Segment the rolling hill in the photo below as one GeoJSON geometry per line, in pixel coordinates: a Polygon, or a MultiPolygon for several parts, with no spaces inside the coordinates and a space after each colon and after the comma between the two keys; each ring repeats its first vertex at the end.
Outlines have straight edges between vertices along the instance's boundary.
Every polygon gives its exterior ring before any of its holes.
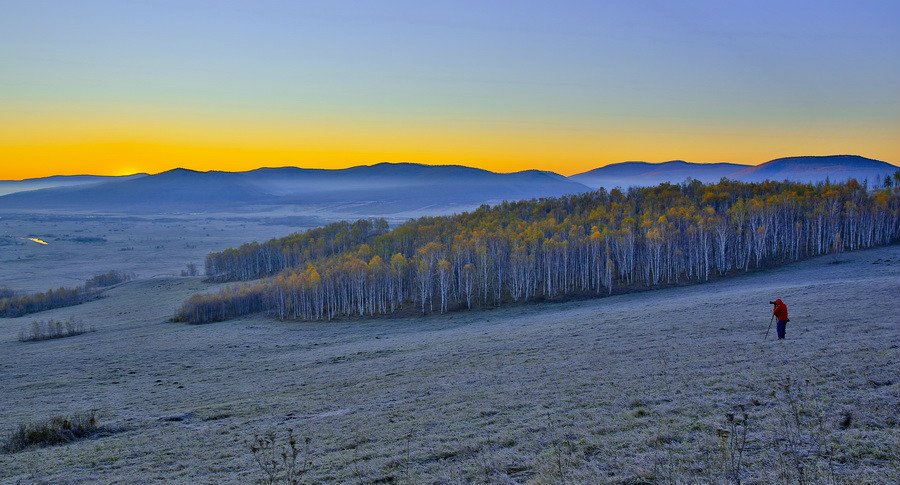
{"type": "Polygon", "coordinates": [[[788,180],[807,183],[823,182],[827,179],[837,183],[852,178],[862,181],[868,180],[870,184],[880,182],[900,168],[885,162],[854,155],[833,155],[829,156],[807,156],[780,158],[755,166],[726,163],[703,164],[677,160],[656,164],[644,162],[628,162],[612,164],[568,177],[593,188],[604,187],[608,189],[613,187],[650,186],[665,182],[680,183],[690,178],[706,183],[719,181],[723,177],[744,182],[760,182],[766,180],[788,180]]]}
{"type": "Polygon", "coordinates": [[[828,179],[833,182],[841,182],[853,177],[859,181],[869,180],[870,184],[882,181],[885,176],[890,176],[900,168],[882,161],[854,155],[834,155],[832,156],[808,156],[779,158],[753,167],[749,167],[735,173],[732,177],[742,181],[751,182],[757,182],[765,180],[781,180],[788,179],[801,182],[814,183],[824,181],[828,179]]]}

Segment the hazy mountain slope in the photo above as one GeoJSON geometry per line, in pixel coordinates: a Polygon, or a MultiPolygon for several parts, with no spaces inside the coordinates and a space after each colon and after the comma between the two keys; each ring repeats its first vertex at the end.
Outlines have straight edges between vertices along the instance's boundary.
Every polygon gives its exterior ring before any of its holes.
{"type": "Polygon", "coordinates": [[[480,203],[556,196],[589,191],[589,187],[556,174],[534,170],[505,174],[468,167],[384,163],[338,170],[306,169],[291,167],[259,169],[247,172],[201,172],[179,169],[131,180],[117,181],[84,187],[54,188],[0,197],[0,208],[67,208],[109,210],[147,210],[161,208],[169,210],[197,210],[255,205],[288,205],[340,206],[359,212],[388,213],[413,210],[438,205],[451,209],[480,203]]]}
{"type": "Polygon", "coordinates": [[[728,177],[737,172],[751,166],[729,163],[720,163],[708,164],[687,162],[678,160],[655,164],[635,161],[612,164],[572,176],[568,178],[595,188],[604,187],[608,189],[617,186],[625,187],[632,186],[648,186],[657,185],[664,182],[679,183],[689,178],[695,179],[704,182],[717,182],[723,177],[728,177]]]}
{"type": "Polygon", "coordinates": [[[37,190],[58,187],[67,187],[94,184],[108,182],[118,180],[125,180],[138,178],[148,175],[143,173],[124,176],[111,176],[79,175],[69,176],[61,175],[38,178],[33,178],[21,180],[0,180],[0,196],[18,192],[37,190]]]}
{"type": "Polygon", "coordinates": [[[117,180],[85,186],[59,187],[27,192],[20,192],[0,197],[0,208],[62,208],[110,211],[148,206],[163,208],[193,209],[199,207],[211,207],[260,201],[265,195],[259,192],[238,173],[220,172],[199,172],[183,169],[175,169],[166,172],[128,180],[117,180]]]}
{"type": "Polygon", "coordinates": [[[283,203],[305,204],[320,203],[357,203],[366,204],[374,209],[390,211],[437,205],[468,205],[492,202],[557,196],[590,191],[589,187],[567,179],[559,175],[534,170],[505,174],[461,166],[432,166],[413,164],[379,164],[331,171],[306,172],[294,178],[284,177],[277,181],[282,196],[279,201],[283,203]]]}
{"type": "Polygon", "coordinates": [[[405,163],[385,163],[334,170],[289,167],[263,168],[246,172],[198,172],[180,168],[153,175],[138,174],[125,177],[76,176],[0,182],[0,209],[67,209],[113,211],[195,211],[262,206],[297,205],[336,208],[347,214],[391,214],[435,207],[446,213],[470,208],[483,203],[556,196],[585,192],[598,187],[652,186],[663,182],[680,183],[688,178],[714,183],[723,177],[750,182],[787,179],[801,182],[842,181],[851,177],[873,183],[898,170],[894,165],[860,156],[838,155],[834,156],[781,158],[756,166],[727,163],[706,164],[672,161],[659,164],[632,162],[613,164],[566,178],[555,173],[533,170],[511,173],[496,173],[476,168],[454,165],[437,166],[405,163]]]}
{"type": "Polygon", "coordinates": [[[722,177],[747,182],[760,182],[768,179],[779,181],[788,180],[807,183],[825,182],[826,178],[834,182],[843,182],[850,178],[872,183],[879,182],[900,168],[885,162],[854,155],[834,155],[830,156],[805,156],[780,158],[754,166],[729,163],[717,163],[713,164],[693,163],[678,160],[655,164],[644,162],[626,162],[609,165],[568,177],[593,188],[606,187],[653,186],[664,182],[680,183],[689,178],[707,183],[719,181],[722,177]]]}
{"type": "Polygon", "coordinates": [[[852,178],[862,181],[867,179],[872,183],[883,180],[885,176],[891,175],[900,168],[885,162],[854,155],[835,155],[831,156],[806,156],[775,159],[757,166],[745,168],[732,176],[740,181],[755,182],[766,180],[783,180],[788,179],[796,181],[813,183],[823,181],[827,178],[832,181],[839,182],[852,178]]]}

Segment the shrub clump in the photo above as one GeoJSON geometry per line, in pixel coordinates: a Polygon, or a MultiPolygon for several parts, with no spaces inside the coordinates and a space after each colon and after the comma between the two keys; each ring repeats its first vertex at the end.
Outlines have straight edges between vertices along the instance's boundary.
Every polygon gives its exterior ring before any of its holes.
{"type": "Polygon", "coordinates": [[[131,275],[118,271],[113,270],[106,273],[96,275],[87,280],[86,281],[84,287],[89,290],[97,288],[104,288],[128,281],[131,279],[131,275]]]}
{"type": "Polygon", "coordinates": [[[14,453],[35,447],[39,448],[66,443],[89,437],[103,431],[98,425],[96,410],[92,410],[67,416],[57,416],[44,421],[20,425],[18,429],[11,434],[2,445],[2,452],[7,453],[14,453]]]}
{"type": "Polygon", "coordinates": [[[19,342],[25,342],[38,341],[69,337],[95,331],[94,327],[87,328],[82,321],[73,318],[65,321],[51,319],[46,321],[33,321],[28,329],[21,330],[19,336],[19,342]]]}
{"type": "Polygon", "coordinates": [[[17,296],[12,290],[7,289],[0,291],[0,317],[18,317],[29,313],[33,313],[50,309],[76,305],[98,298],[101,289],[131,280],[132,275],[117,271],[110,271],[106,273],[96,275],[86,280],[85,284],[77,287],[62,287],[44,292],[17,296]]]}

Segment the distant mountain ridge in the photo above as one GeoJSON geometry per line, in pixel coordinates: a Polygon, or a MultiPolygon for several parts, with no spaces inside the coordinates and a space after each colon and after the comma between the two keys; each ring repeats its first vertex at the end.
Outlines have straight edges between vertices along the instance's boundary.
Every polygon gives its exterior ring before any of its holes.
{"type": "Polygon", "coordinates": [[[699,180],[705,183],[716,182],[722,178],[751,167],[747,165],[728,163],[718,163],[708,164],[692,163],[680,160],[675,160],[656,164],[635,161],[612,164],[589,171],[571,176],[569,178],[595,188],[603,187],[610,188],[617,186],[625,187],[639,185],[644,186],[657,185],[664,182],[680,182],[688,178],[699,180]]]}
{"type": "Polygon", "coordinates": [[[145,211],[161,209],[166,211],[227,210],[252,206],[275,206],[292,205],[337,207],[346,213],[388,214],[436,207],[463,210],[485,203],[565,195],[591,191],[589,187],[557,174],[533,170],[511,173],[498,173],[476,168],[454,165],[437,166],[407,163],[382,163],[335,170],[290,167],[264,168],[244,172],[198,171],[179,169],[127,180],[117,180],[86,186],[58,187],[10,194],[0,198],[0,208],[67,208],[85,210],[111,210],[145,211]]]}
{"type": "Polygon", "coordinates": [[[807,183],[815,183],[827,181],[841,182],[851,178],[872,183],[881,182],[885,176],[890,176],[900,168],[889,163],[855,155],[831,155],[827,156],[805,156],[778,158],[756,166],[727,163],[716,163],[710,164],[694,163],[677,160],[655,164],[644,162],[628,162],[612,164],[568,177],[593,188],[604,188],[656,185],[663,182],[680,183],[689,178],[706,183],[716,182],[723,177],[745,182],[760,182],[766,180],[789,180],[807,183]]]}
{"type": "Polygon", "coordinates": [[[325,208],[347,214],[385,215],[421,211],[440,213],[467,210],[484,203],[558,196],[586,192],[602,187],[653,186],[664,182],[680,183],[690,178],[706,183],[719,181],[722,177],[747,182],[784,179],[812,183],[828,180],[839,182],[851,178],[876,184],[900,169],[888,163],[855,155],[782,157],[756,166],[728,163],[701,164],[677,160],[662,163],[628,162],[613,164],[568,177],[552,172],[536,170],[502,173],[458,165],[429,165],[410,163],[383,163],[332,170],[291,167],[261,168],[244,172],[201,171],[179,168],[152,175],[138,174],[123,177],[81,176],[61,176],[19,181],[0,181],[0,209],[64,209],[121,212],[170,212],[228,210],[265,206],[301,206],[315,210],[325,208]]]}

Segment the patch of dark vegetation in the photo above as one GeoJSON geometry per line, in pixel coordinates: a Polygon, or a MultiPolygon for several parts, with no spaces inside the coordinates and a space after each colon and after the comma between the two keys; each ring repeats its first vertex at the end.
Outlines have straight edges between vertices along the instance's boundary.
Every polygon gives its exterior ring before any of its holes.
{"type": "Polygon", "coordinates": [[[101,289],[130,280],[132,276],[118,271],[111,271],[106,273],[96,275],[88,279],[84,285],[71,288],[62,287],[32,294],[17,296],[13,292],[8,296],[0,295],[0,317],[17,317],[27,314],[57,308],[76,305],[99,298],[101,289]]]}
{"type": "Polygon", "coordinates": [[[68,241],[80,243],[103,243],[107,242],[107,239],[102,237],[76,237],[72,238],[62,239],[68,241]]]}
{"type": "Polygon", "coordinates": [[[165,422],[180,422],[189,420],[193,418],[194,414],[191,412],[186,412],[179,414],[175,415],[165,416],[159,419],[160,421],[165,422]]]}
{"type": "Polygon", "coordinates": [[[846,410],[841,414],[841,418],[838,426],[842,429],[846,429],[850,427],[853,421],[853,414],[850,410],[846,410]]]}
{"type": "Polygon", "coordinates": [[[211,415],[202,418],[203,421],[215,421],[223,419],[227,419],[232,417],[232,414],[228,413],[219,413],[211,415]]]}
{"type": "Polygon", "coordinates": [[[20,425],[18,429],[10,434],[2,445],[2,452],[7,453],[15,453],[29,449],[45,447],[67,443],[104,434],[110,433],[111,430],[99,426],[96,411],[91,410],[85,412],[64,416],[58,416],[42,421],[20,425]]]}
{"type": "Polygon", "coordinates": [[[199,275],[199,270],[196,264],[192,263],[187,263],[185,268],[181,272],[181,277],[195,277],[199,275]]]}
{"type": "MultiPolygon", "coordinates": [[[[262,225],[280,225],[296,227],[298,226],[313,227],[321,225],[323,221],[319,218],[314,216],[284,216],[282,217],[278,217],[264,218],[258,221],[262,225]]],[[[251,222],[256,222],[255,220],[251,220],[251,222]]]]}
{"type": "Polygon", "coordinates": [[[869,379],[867,382],[874,387],[879,387],[892,385],[894,381],[890,380],[881,380],[869,379]]]}
{"type": "Polygon", "coordinates": [[[31,342],[70,337],[96,331],[94,327],[87,328],[82,321],[71,318],[69,320],[63,321],[50,319],[46,321],[33,321],[28,329],[22,329],[19,334],[19,342],[31,342]]]}
{"type": "Polygon", "coordinates": [[[86,280],[84,287],[87,289],[103,288],[126,282],[132,279],[132,275],[127,274],[119,271],[112,270],[106,273],[96,275],[86,280]]]}
{"type": "Polygon", "coordinates": [[[10,288],[3,286],[5,287],[0,287],[0,299],[4,298],[8,298],[12,297],[16,295],[16,292],[10,288]]]}

